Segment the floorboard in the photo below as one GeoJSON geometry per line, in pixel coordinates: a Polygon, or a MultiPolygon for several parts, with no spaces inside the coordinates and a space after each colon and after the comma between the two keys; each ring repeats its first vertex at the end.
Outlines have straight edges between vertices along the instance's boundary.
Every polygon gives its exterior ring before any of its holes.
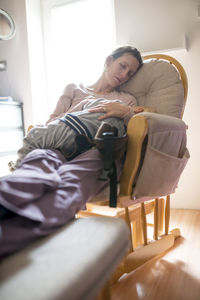
{"type": "Polygon", "coordinates": [[[111,293],[111,300],[136,300],[140,299],[151,300],[200,300],[200,210],[194,210],[172,209],[171,214],[170,229],[179,227],[181,231],[181,238],[176,239],[174,247],[162,255],[158,256],[122,278],[112,286],[111,293]]]}

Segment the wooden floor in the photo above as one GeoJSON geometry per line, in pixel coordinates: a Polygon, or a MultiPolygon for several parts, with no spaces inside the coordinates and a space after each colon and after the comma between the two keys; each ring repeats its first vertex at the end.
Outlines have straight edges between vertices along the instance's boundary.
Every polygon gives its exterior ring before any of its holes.
{"type": "Polygon", "coordinates": [[[163,255],[153,259],[129,274],[120,279],[120,281],[114,284],[111,291],[111,300],[135,300],[139,299],[152,300],[200,300],[200,210],[180,210],[172,209],[171,212],[170,229],[177,227],[181,229],[181,238],[176,239],[174,247],[169,251],[163,255]]]}

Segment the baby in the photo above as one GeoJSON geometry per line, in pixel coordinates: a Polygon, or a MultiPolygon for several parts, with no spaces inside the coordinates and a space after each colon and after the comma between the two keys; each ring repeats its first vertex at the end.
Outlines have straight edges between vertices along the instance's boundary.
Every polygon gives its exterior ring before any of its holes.
{"type": "MultiPolygon", "coordinates": [[[[92,146],[92,142],[98,130],[102,123],[102,121],[98,120],[99,116],[105,114],[101,112],[95,113],[88,112],[90,111],[88,110],[95,106],[101,102],[108,102],[112,101],[120,103],[124,103],[119,100],[108,100],[101,98],[97,99],[89,99],[84,105],[82,110],[69,113],[66,113],[64,117],[55,120],[51,122],[46,126],[37,126],[31,129],[27,136],[23,140],[23,146],[18,151],[18,160],[16,161],[15,168],[18,166],[27,153],[35,149],[55,149],[60,150],[66,159],[70,159],[75,152],[80,153],[79,149],[77,149],[76,141],[76,137],[80,135],[86,137],[88,141],[85,151],[89,148],[88,145],[92,146]]],[[[114,117],[106,118],[106,123],[115,128],[117,128],[118,136],[120,137],[124,135],[126,131],[123,119],[118,118],[114,117]]]]}

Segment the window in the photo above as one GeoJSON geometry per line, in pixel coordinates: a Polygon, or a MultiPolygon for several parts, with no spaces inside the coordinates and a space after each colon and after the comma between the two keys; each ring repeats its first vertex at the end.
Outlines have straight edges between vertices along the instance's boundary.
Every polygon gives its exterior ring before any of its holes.
{"type": "Polygon", "coordinates": [[[113,10],[113,0],[87,0],[65,1],[54,0],[49,2],[46,0],[44,3],[44,18],[46,47],[45,50],[48,88],[48,95],[49,109],[52,111],[66,84],[73,82],[81,82],[85,84],[92,84],[97,80],[103,69],[104,62],[107,55],[112,51],[115,46],[115,36],[113,10]]]}

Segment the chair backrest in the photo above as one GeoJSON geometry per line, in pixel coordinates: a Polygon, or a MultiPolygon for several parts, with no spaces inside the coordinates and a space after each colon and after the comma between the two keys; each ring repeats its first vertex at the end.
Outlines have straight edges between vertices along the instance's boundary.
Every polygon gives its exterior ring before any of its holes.
{"type": "Polygon", "coordinates": [[[126,83],[120,87],[120,90],[133,94],[137,100],[139,106],[140,105],[145,106],[156,109],[158,113],[176,117],[182,118],[185,106],[187,95],[188,87],[188,83],[186,74],[184,69],[180,63],[174,58],[170,56],[162,54],[154,54],[143,57],[144,63],[140,70],[126,83]]]}
{"type": "Polygon", "coordinates": [[[186,73],[182,65],[174,58],[168,55],[162,54],[151,54],[153,55],[148,55],[143,57],[143,60],[155,59],[159,60],[163,60],[168,62],[174,66],[177,70],[179,73],[180,78],[182,82],[184,90],[184,101],[182,113],[181,118],[183,115],[185,106],[187,98],[188,90],[188,81],[186,73]]]}

